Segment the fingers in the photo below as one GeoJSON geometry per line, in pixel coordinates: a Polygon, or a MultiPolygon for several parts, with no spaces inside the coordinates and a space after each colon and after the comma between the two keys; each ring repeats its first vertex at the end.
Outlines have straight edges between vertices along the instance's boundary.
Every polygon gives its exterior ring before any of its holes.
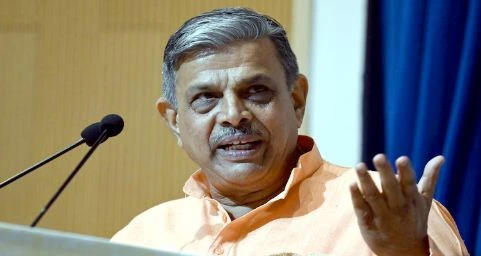
{"type": "Polygon", "coordinates": [[[416,199],[419,194],[418,189],[416,182],[416,175],[411,165],[409,158],[405,156],[400,156],[396,161],[396,166],[398,170],[399,177],[399,181],[401,185],[402,192],[406,198],[416,199]]]}
{"type": "Polygon", "coordinates": [[[405,156],[401,157],[396,160],[396,166],[398,170],[399,178],[396,177],[386,157],[382,154],[378,154],[373,158],[373,162],[380,176],[382,193],[379,191],[371,177],[368,173],[366,165],[361,163],[354,168],[359,179],[359,185],[351,186],[351,194],[355,209],[362,212],[369,212],[376,216],[381,216],[390,210],[401,210],[408,205],[405,203],[412,203],[417,205],[424,200],[430,204],[433,196],[440,168],[444,161],[443,157],[439,156],[432,159],[426,164],[423,176],[417,186],[416,183],[416,176],[409,159],[405,156]],[[420,194],[424,195],[421,198],[420,194]]]}
{"type": "Polygon", "coordinates": [[[366,165],[363,163],[359,163],[355,168],[357,175],[359,179],[359,185],[365,200],[372,210],[373,214],[378,215],[382,215],[387,211],[387,206],[385,202],[383,197],[377,188],[374,182],[369,174],[366,165]]]}
{"type": "Polygon", "coordinates": [[[362,194],[357,184],[355,183],[354,183],[350,185],[350,189],[352,201],[355,213],[357,217],[359,224],[365,226],[370,226],[372,221],[372,217],[371,210],[369,206],[364,199],[362,194]]]}
{"type": "Polygon", "coordinates": [[[384,155],[376,155],[373,159],[374,166],[378,172],[381,185],[383,192],[379,191],[370,174],[364,164],[358,164],[355,169],[359,182],[350,186],[350,191],[354,209],[364,239],[373,251],[379,254],[392,255],[384,247],[394,245],[398,245],[394,251],[410,248],[414,251],[424,249],[429,211],[440,167],[443,161],[442,157],[434,158],[426,164],[425,170],[418,189],[416,185],[416,176],[409,159],[403,156],[397,159],[395,164],[399,176],[394,175],[393,169],[384,155]],[[422,239],[423,246],[419,245],[422,239]]]}
{"type": "Polygon", "coordinates": [[[428,200],[432,200],[434,194],[437,181],[439,175],[439,171],[441,167],[445,160],[443,156],[436,156],[429,161],[426,165],[422,176],[419,182],[418,188],[421,194],[428,200]]]}
{"type": "Polygon", "coordinates": [[[386,199],[388,206],[392,209],[399,209],[404,205],[405,201],[404,196],[401,190],[401,187],[385,155],[379,154],[373,158],[373,162],[376,169],[380,175],[382,189],[386,199]]]}

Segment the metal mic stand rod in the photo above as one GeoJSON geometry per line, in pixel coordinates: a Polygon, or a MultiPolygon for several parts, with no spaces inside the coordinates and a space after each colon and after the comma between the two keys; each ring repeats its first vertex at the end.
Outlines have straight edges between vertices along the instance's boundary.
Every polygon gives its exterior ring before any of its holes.
{"type": "Polygon", "coordinates": [[[56,153],[32,166],[17,174],[6,180],[1,183],[0,184],[0,189],[4,187],[18,179],[26,175],[40,167],[53,160],[71,150],[84,143],[85,139],[81,138],[83,139],[80,139],[75,143],[68,147],[56,153]]]}
{"type": "Polygon", "coordinates": [[[30,226],[31,227],[35,227],[37,224],[48,210],[62,192],[84,164],[95,150],[98,146],[105,139],[108,137],[107,133],[107,129],[105,129],[98,138],[86,154],[71,173],[61,186],[56,192],[50,200],[44,207],[37,216],[30,226]]]}

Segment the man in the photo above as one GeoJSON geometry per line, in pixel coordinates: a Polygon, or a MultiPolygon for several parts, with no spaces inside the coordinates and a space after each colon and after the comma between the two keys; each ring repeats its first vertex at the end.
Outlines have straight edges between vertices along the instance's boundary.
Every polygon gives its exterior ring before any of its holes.
{"type": "Polygon", "coordinates": [[[303,118],[308,90],[307,78],[299,73],[297,64],[282,27],[273,19],[248,9],[230,8],[212,11],[190,19],[170,38],[165,49],[163,69],[163,95],[157,103],[158,109],[177,139],[178,143],[201,168],[191,176],[184,186],[184,191],[189,197],[161,204],[139,215],[126,227],[113,237],[113,241],[198,254],[229,255],[267,255],[280,253],[350,255],[465,255],[467,251],[452,219],[446,209],[436,202],[432,203],[437,174],[443,161],[441,156],[435,157],[427,164],[418,188],[408,158],[402,157],[396,160],[397,177],[384,155],[377,155],[373,160],[378,173],[368,172],[364,163],[351,169],[336,166],[322,159],[318,150],[311,138],[296,134],[303,118]]]}

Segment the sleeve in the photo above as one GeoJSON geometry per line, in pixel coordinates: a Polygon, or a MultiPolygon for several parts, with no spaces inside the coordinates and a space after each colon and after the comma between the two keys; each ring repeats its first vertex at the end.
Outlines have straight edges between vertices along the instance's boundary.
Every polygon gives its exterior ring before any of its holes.
{"type": "Polygon", "coordinates": [[[465,245],[459,233],[458,229],[454,220],[447,209],[434,199],[428,218],[428,234],[430,250],[432,256],[451,255],[461,255],[459,256],[469,255],[465,245]]]}
{"type": "Polygon", "coordinates": [[[130,223],[119,231],[112,237],[110,241],[117,243],[128,244],[136,246],[145,246],[145,244],[149,244],[150,241],[146,241],[150,236],[145,235],[146,231],[144,227],[140,221],[135,217],[130,223]]]}

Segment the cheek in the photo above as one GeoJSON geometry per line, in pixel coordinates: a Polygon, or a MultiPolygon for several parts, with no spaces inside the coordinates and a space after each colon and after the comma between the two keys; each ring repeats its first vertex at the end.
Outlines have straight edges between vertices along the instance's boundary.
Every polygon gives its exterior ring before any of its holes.
{"type": "Polygon", "coordinates": [[[208,160],[210,156],[210,151],[208,146],[208,142],[205,138],[206,136],[204,133],[204,128],[198,125],[194,122],[187,124],[179,125],[180,131],[180,135],[182,142],[182,148],[192,160],[201,166],[205,165],[208,160]]]}
{"type": "Polygon", "coordinates": [[[206,150],[209,146],[208,142],[211,130],[210,119],[209,117],[205,117],[195,116],[190,115],[180,120],[179,125],[180,135],[182,139],[184,149],[193,151],[206,150]]]}
{"type": "Polygon", "coordinates": [[[297,120],[295,115],[294,110],[286,107],[276,106],[278,107],[274,106],[263,114],[261,118],[264,125],[270,132],[272,136],[281,138],[282,137],[288,137],[295,133],[297,134],[297,120]]]}

